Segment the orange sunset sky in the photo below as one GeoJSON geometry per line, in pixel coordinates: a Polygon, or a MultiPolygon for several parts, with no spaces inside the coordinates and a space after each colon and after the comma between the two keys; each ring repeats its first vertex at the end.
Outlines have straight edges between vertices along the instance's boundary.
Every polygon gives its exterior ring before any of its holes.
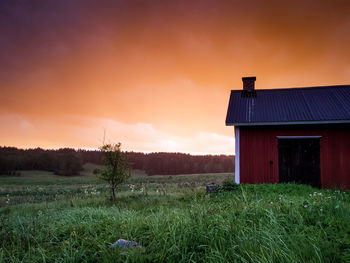
{"type": "Polygon", "coordinates": [[[321,1],[311,0],[276,1],[166,0],[114,1],[68,0],[46,1],[3,0],[0,4],[0,146],[57,148],[61,147],[96,148],[101,145],[105,129],[106,138],[112,142],[122,142],[123,150],[146,151],[170,151],[196,153],[234,154],[233,128],[224,126],[230,89],[242,89],[241,76],[257,76],[256,89],[266,89],[321,85],[350,84],[350,1],[342,0],[321,1]]]}

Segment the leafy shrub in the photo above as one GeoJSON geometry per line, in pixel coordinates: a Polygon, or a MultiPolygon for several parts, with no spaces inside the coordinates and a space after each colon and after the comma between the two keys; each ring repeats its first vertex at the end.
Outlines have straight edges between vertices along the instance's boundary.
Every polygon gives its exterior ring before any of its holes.
{"type": "Polygon", "coordinates": [[[103,160],[105,165],[105,169],[103,170],[99,176],[100,179],[104,180],[109,183],[111,190],[111,196],[113,201],[117,200],[115,192],[117,186],[121,184],[131,177],[131,171],[130,166],[126,158],[121,151],[121,142],[116,144],[105,144],[100,148],[103,156],[103,160]]]}
{"type": "Polygon", "coordinates": [[[238,188],[238,184],[237,184],[233,181],[224,181],[222,185],[217,186],[216,188],[212,190],[212,193],[216,193],[223,192],[233,191],[237,189],[238,188]]]}

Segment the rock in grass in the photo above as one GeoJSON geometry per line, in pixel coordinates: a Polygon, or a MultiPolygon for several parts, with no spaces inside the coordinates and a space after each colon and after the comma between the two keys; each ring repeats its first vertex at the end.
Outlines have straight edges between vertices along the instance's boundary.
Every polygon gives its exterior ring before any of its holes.
{"type": "Polygon", "coordinates": [[[124,239],[120,239],[118,240],[114,243],[110,244],[109,248],[117,248],[115,247],[119,248],[124,249],[135,247],[141,247],[138,243],[134,241],[129,241],[124,239]]]}
{"type": "Polygon", "coordinates": [[[209,184],[211,185],[206,185],[206,192],[207,194],[211,192],[220,185],[216,184],[209,184]]]}

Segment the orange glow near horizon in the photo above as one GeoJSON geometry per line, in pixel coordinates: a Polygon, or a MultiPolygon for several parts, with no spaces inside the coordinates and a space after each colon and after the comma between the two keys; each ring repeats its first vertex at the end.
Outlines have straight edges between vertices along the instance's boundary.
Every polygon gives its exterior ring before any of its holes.
{"type": "Polygon", "coordinates": [[[349,1],[252,1],[169,1],[60,1],[13,4],[11,0],[0,4],[4,15],[0,16],[2,37],[0,45],[0,145],[24,148],[34,147],[51,148],[69,147],[80,148],[99,148],[105,130],[107,140],[122,143],[122,150],[187,152],[191,153],[234,154],[233,128],[224,126],[230,89],[242,89],[241,76],[257,76],[256,89],[263,89],[323,85],[350,84],[350,30],[349,1]]]}

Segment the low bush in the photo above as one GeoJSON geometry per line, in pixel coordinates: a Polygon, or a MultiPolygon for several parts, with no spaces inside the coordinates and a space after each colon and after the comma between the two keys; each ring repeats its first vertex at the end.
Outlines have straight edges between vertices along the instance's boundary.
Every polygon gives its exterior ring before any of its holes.
{"type": "Polygon", "coordinates": [[[216,188],[211,191],[211,193],[215,193],[226,192],[235,191],[238,187],[239,185],[237,184],[233,181],[225,181],[221,184],[223,185],[218,185],[216,188]]]}

